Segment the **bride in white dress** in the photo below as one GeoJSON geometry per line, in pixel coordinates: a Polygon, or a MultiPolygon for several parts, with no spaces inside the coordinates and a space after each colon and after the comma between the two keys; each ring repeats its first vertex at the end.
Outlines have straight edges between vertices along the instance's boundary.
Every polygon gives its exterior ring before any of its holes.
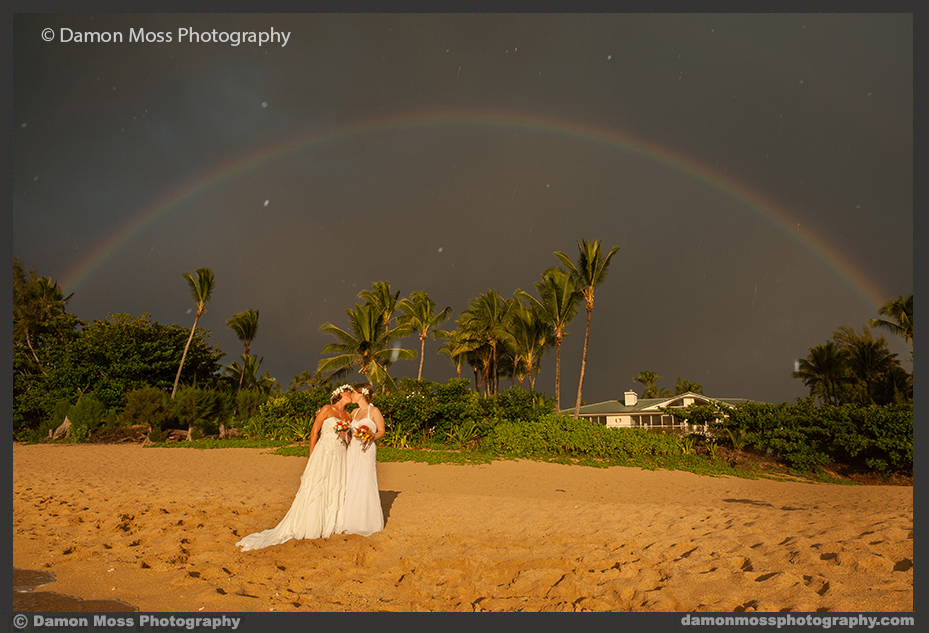
{"type": "Polygon", "coordinates": [[[354,386],[353,401],[359,405],[352,415],[352,437],[346,452],[346,485],[342,532],[348,534],[356,534],[367,536],[383,530],[385,523],[379,493],[376,470],[376,441],[385,435],[386,430],[382,415],[376,407],[370,404],[374,388],[368,383],[354,386]],[[367,441],[359,430],[366,426],[372,433],[367,441]]]}
{"type": "Polygon", "coordinates": [[[310,539],[323,538],[342,531],[346,472],[346,448],[336,427],[340,421],[347,421],[351,418],[344,407],[353,401],[353,391],[349,385],[342,385],[334,391],[330,405],[326,405],[318,412],[311,431],[308,463],[302,475],[299,489],[289,511],[276,527],[246,536],[235,544],[244,552],[280,544],[292,539],[310,539]]]}

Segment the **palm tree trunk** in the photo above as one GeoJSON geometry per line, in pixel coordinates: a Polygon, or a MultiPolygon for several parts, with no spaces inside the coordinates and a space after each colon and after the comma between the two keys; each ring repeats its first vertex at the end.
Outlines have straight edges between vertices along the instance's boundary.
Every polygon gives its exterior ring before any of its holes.
{"type": "Polygon", "coordinates": [[[183,365],[197,325],[200,315],[198,314],[195,318],[187,343],[186,343],[174,384],[171,395],[171,399],[174,398],[178,385],[183,365]]]}
{"type": "Polygon", "coordinates": [[[588,308],[587,313],[587,320],[581,367],[579,385],[575,409],[574,416],[576,420],[579,416],[579,411],[582,399],[582,394],[588,348],[589,334],[591,319],[591,314],[592,310],[588,308]]]}
{"type": "Polygon", "coordinates": [[[555,381],[556,403],[556,410],[560,412],[560,362],[561,340],[562,339],[560,331],[556,333],[555,341],[556,351],[556,366],[555,381]]]}
{"type": "Polygon", "coordinates": [[[27,344],[40,370],[45,377],[47,374],[42,366],[32,345],[28,330],[27,329],[25,333],[27,344]]]}
{"type": "Polygon", "coordinates": [[[424,356],[424,350],[426,337],[424,333],[420,335],[421,341],[421,351],[419,367],[417,380],[421,380],[424,356]]]}
{"type": "Polygon", "coordinates": [[[242,370],[240,374],[240,381],[238,387],[237,393],[241,391],[242,386],[243,382],[250,350],[248,346],[246,346],[245,351],[243,358],[243,365],[242,370]]]}

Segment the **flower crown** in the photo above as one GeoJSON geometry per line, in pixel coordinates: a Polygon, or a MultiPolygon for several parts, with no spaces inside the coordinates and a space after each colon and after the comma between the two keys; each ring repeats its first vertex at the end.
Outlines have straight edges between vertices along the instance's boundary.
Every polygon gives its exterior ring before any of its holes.
{"type": "Polygon", "coordinates": [[[353,388],[347,384],[343,384],[335,389],[332,393],[332,396],[337,396],[345,391],[353,391],[353,388]]]}

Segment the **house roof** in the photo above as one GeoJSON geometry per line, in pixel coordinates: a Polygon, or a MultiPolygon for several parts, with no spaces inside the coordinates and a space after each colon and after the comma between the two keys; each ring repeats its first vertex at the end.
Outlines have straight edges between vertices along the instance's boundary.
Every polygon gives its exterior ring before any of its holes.
{"type": "MultiPolygon", "coordinates": [[[[692,397],[698,400],[716,402],[732,406],[752,401],[747,399],[733,398],[712,398],[704,395],[690,392],[669,397],[640,399],[633,405],[625,405],[624,401],[612,400],[581,406],[579,415],[615,415],[649,411],[657,411],[661,408],[669,406],[685,397],[692,397]]],[[[573,410],[564,410],[569,413],[573,410]]]]}

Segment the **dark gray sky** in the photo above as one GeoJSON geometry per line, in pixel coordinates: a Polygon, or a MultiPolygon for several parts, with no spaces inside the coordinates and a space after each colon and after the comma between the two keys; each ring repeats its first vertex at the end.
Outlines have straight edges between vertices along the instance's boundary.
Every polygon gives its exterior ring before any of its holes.
{"type": "MultiPolygon", "coordinates": [[[[233,362],[242,348],[224,321],[248,307],[261,311],[259,333],[251,349],[285,388],[295,374],[315,367],[329,338],[318,331],[324,321],[347,327],[345,312],[373,282],[387,281],[404,296],[421,289],[457,317],[471,299],[492,288],[508,298],[518,287],[532,292],[544,269],[559,263],[553,251],[577,254],[577,239],[621,246],[596,297],[584,394],[588,403],[621,397],[641,369],[657,372],[672,391],[677,376],[702,383],[706,395],[784,402],[807,394],[792,374],[794,360],[844,325],[860,329],[885,301],[913,292],[913,16],[909,14],[262,14],[82,14],[13,15],[12,24],[12,253],[74,294],[69,309],[83,319],[102,319],[109,313],[151,314],[156,321],[191,326],[194,307],[182,274],[206,265],[216,271],[216,292],[201,323],[233,362]],[[271,33],[289,39],[232,45],[233,33],[271,33]],[[142,29],[154,42],[132,42],[142,29]]],[[[584,329],[583,313],[572,323],[563,349],[562,401],[572,403],[576,394],[584,329]]],[[[424,377],[443,382],[455,367],[427,343],[424,377]]],[[[548,353],[537,387],[553,396],[554,352],[548,353]]],[[[417,362],[399,362],[394,374],[416,376],[417,362]]],[[[909,359],[909,348],[888,336],[892,350],[909,359]]]]}

